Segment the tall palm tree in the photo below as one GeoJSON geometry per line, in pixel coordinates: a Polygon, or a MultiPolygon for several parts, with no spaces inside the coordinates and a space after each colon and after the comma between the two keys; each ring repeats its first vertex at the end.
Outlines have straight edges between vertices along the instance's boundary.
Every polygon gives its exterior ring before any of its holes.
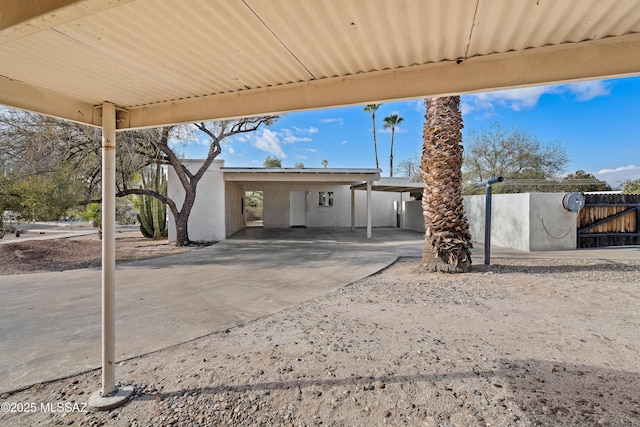
{"type": "Polygon", "coordinates": [[[375,117],[375,112],[377,111],[381,104],[369,104],[364,107],[364,111],[369,112],[371,113],[372,117],[373,138],[374,146],[375,159],[376,163],[376,168],[379,169],[378,155],[377,148],[376,134],[375,117]]]}
{"type": "Polygon", "coordinates": [[[384,118],[384,123],[383,128],[388,129],[386,128],[391,128],[391,134],[390,157],[390,167],[389,176],[392,177],[393,175],[393,153],[394,137],[395,129],[404,119],[397,114],[393,114],[384,118]]]}
{"type": "Polygon", "coordinates": [[[463,126],[459,96],[431,98],[425,100],[426,109],[425,122],[423,130],[423,148],[421,165],[424,187],[422,202],[426,228],[421,268],[428,271],[459,272],[468,272],[471,268],[471,237],[468,224],[463,209],[461,168],[463,159],[462,135],[461,130],[463,126]]]}

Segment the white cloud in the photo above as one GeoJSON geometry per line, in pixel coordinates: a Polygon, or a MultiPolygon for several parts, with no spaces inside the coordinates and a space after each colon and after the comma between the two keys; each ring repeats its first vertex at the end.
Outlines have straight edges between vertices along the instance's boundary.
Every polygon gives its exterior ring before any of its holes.
{"type": "Polygon", "coordinates": [[[225,148],[226,151],[230,154],[234,154],[235,152],[234,148],[230,145],[227,145],[225,148]]]}
{"type": "Polygon", "coordinates": [[[611,86],[608,82],[600,81],[589,81],[587,82],[581,82],[565,85],[570,93],[574,94],[577,101],[587,101],[600,96],[608,96],[611,92],[611,86]]]}
{"type": "Polygon", "coordinates": [[[418,100],[408,101],[408,103],[411,109],[416,112],[419,113],[425,114],[426,110],[424,99],[420,99],[418,100]]]}
{"type": "Polygon", "coordinates": [[[319,130],[315,127],[311,126],[308,128],[302,128],[295,126],[293,126],[293,129],[297,132],[303,134],[310,134],[308,135],[314,134],[319,132],[319,130]]]}
{"type": "Polygon", "coordinates": [[[281,158],[285,158],[287,157],[282,149],[280,141],[276,132],[269,130],[271,129],[262,129],[262,134],[252,134],[248,136],[250,140],[252,145],[257,148],[270,154],[272,154],[281,158]]]}
{"type": "Polygon", "coordinates": [[[462,96],[462,111],[464,115],[476,111],[483,111],[490,115],[497,106],[511,109],[515,111],[530,109],[536,107],[540,99],[543,95],[548,94],[563,96],[569,95],[576,101],[581,102],[585,102],[600,96],[608,96],[611,92],[611,84],[605,81],[591,81],[587,82],[582,82],[551,86],[542,86],[490,92],[462,96]]]}
{"type": "Polygon", "coordinates": [[[331,118],[321,119],[321,123],[327,124],[332,123],[337,123],[341,125],[345,124],[344,123],[344,119],[341,117],[337,117],[335,118],[331,118]]]}
{"type": "MultiPolygon", "coordinates": [[[[266,128],[260,133],[247,134],[246,137],[251,143],[255,147],[270,154],[283,158],[287,157],[283,149],[283,145],[301,142],[309,142],[313,141],[312,138],[305,136],[297,136],[292,129],[285,128],[274,131],[266,128]]],[[[304,129],[302,128],[295,127],[293,128],[296,132],[301,133],[312,134],[317,132],[316,128],[312,127],[304,129]]]]}
{"type": "Polygon", "coordinates": [[[295,135],[294,134],[290,129],[282,129],[277,133],[282,135],[282,142],[285,143],[306,142],[312,141],[312,139],[308,137],[299,137],[295,135]]]}
{"type": "Polygon", "coordinates": [[[341,143],[343,145],[347,144],[349,142],[346,140],[342,140],[341,143]]]}
{"type": "Polygon", "coordinates": [[[317,153],[318,151],[316,149],[312,148],[306,148],[306,151],[313,153],[317,153]]]}
{"type": "Polygon", "coordinates": [[[633,180],[640,179],[640,166],[632,165],[623,166],[613,169],[603,169],[594,174],[598,179],[604,180],[608,183],[614,188],[618,187],[623,181],[628,180],[633,180]]]}

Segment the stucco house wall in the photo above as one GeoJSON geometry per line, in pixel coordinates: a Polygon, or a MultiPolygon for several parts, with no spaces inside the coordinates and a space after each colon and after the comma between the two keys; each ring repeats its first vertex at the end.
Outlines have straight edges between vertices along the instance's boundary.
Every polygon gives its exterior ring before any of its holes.
{"type": "Polygon", "coordinates": [[[416,231],[421,232],[425,232],[424,215],[423,217],[422,200],[411,200],[403,202],[403,219],[404,229],[416,231]]]}
{"type": "Polygon", "coordinates": [[[246,203],[243,185],[235,182],[225,182],[225,192],[226,214],[225,218],[226,232],[225,237],[230,235],[240,230],[245,227],[245,218],[244,211],[246,208],[246,203]]]}
{"type": "MultiPolygon", "coordinates": [[[[196,199],[189,220],[188,228],[189,236],[192,241],[218,241],[224,239],[226,235],[225,218],[225,185],[221,168],[224,164],[224,160],[215,160],[205,173],[197,188],[196,199]]],[[[185,192],[173,168],[168,169],[168,196],[174,200],[181,210],[185,192]]],[[[168,217],[168,233],[169,241],[176,241],[175,222],[173,216],[169,210],[168,217]]],[[[182,162],[190,171],[194,172],[202,165],[202,160],[183,160],[182,162]]]]}
{"type": "MultiPolygon", "coordinates": [[[[577,241],[577,235],[576,224],[577,214],[563,209],[562,202],[565,193],[522,193],[518,194],[494,194],[492,198],[492,204],[491,245],[527,251],[569,250],[576,249],[577,241]]],[[[465,210],[469,223],[473,241],[484,244],[485,212],[485,195],[464,197],[465,210]]]]}
{"type": "MultiPolygon", "coordinates": [[[[290,192],[306,192],[306,227],[351,227],[351,191],[348,185],[317,184],[313,183],[290,184],[278,182],[278,183],[262,183],[259,189],[263,191],[263,218],[264,227],[281,228],[291,227],[290,210],[290,192]],[[333,206],[319,206],[319,192],[333,192],[333,206]]],[[[398,193],[372,192],[372,227],[392,227],[396,225],[396,216],[393,203],[401,198],[398,193]]],[[[356,227],[366,227],[366,191],[355,191],[356,227]]],[[[255,190],[254,186],[246,186],[251,190],[255,190]]],[[[405,193],[403,198],[407,199],[409,195],[405,193]]]]}
{"type": "MultiPolygon", "coordinates": [[[[519,194],[494,194],[492,198],[492,206],[491,245],[500,247],[529,251],[570,250],[576,249],[577,241],[576,224],[577,214],[563,209],[562,200],[566,193],[521,193],[519,194]]],[[[485,218],[485,194],[476,196],[464,196],[463,202],[473,242],[484,243],[485,218]]],[[[404,223],[406,229],[425,232],[421,201],[409,201],[404,203],[404,223]]]]}

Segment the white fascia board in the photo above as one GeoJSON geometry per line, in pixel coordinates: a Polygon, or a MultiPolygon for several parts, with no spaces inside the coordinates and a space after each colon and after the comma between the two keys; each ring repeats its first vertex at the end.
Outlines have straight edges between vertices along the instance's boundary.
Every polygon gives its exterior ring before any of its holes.
{"type": "Polygon", "coordinates": [[[253,167],[222,167],[221,170],[225,172],[234,173],[238,173],[242,172],[247,173],[267,173],[290,174],[298,174],[302,173],[309,174],[343,174],[347,173],[351,174],[355,173],[360,174],[380,174],[382,170],[373,168],[275,168],[253,167]]]}
{"type": "Polygon", "coordinates": [[[289,173],[249,172],[234,172],[224,171],[224,181],[243,182],[315,182],[352,183],[379,179],[379,173],[321,173],[289,173]]]}
{"type": "Polygon", "coordinates": [[[97,107],[93,105],[49,90],[31,86],[18,81],[8,79],[0,76],[0,104],[25,110],[68,120],[88,125],[101,126],[101,106],[97,107]]]}
{"type": "Polygon", "coordinates": [[[610,77],[620,77],[640,74],[640,33],[616,37],[483,56],[457,61],[452,61],[296,83],[257,89],[161,103],[146,106],[131,108],[127,117],[119,123],[119,128],[141,128],[208,120],[243,117],[378,102],[506,89],[610,77]]]}

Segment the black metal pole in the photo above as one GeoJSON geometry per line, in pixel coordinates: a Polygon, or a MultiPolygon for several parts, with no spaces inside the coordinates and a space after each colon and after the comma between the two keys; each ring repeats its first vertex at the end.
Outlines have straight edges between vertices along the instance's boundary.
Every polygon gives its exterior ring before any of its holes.
{"type": "Polygon", "coordinates": [[[501,182],[505,179],[502,177],[494,177],[476,184],[476,188],[480,186],[485,185],[486,189],[485,208],[485,226],[484,249],[484,265],[490,265],[491,234],[491,217],[492,205],[491,207],[492,199],[492,185],[501,182]]]}
{"type": "Polygon", "coordinates": [[[490,265],[490,260],[491,234],[491,230],[492,192],[492,187],[491,183],[486,185],[485,210],[485,226],[484,249],[484,265],[490,265]]]}

